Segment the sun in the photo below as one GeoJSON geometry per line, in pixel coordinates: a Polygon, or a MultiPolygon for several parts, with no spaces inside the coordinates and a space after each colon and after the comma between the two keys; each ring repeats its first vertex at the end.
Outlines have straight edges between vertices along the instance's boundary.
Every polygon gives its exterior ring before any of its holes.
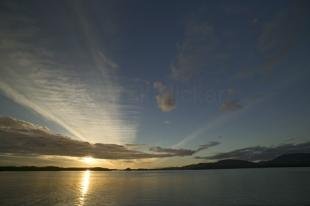
{"type": "Polygon", "coordinates": [[[82,158],[82,162],[83,162],[89,165],[94,164],[96,162],[96,158],[95,160],[94,158],[90,156],[87,156],[82,158]]]}

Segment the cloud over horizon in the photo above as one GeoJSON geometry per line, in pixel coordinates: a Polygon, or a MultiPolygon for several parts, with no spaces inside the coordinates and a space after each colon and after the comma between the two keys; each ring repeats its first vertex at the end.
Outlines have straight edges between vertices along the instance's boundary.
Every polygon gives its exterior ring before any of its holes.
{"type": "MultiPolygon", "coordinates": [[[[128,148],[127,145],[109,144],[95,143],[93,144],[88,142],[70,139],[69,137],[51,133],[47,128],[24,121],[8,117],[0,117],[0,154],[35,155],[44,155],[67,156],[77,157],[92,156],[93,158],[104,159],[136,159],[157,158],[190,156],[199,151],[208,148],[204,145],[197,150],[179,149],[172,149],[157,147],[151,147],[150,151],[155,153],[148,153],[128,148]]],[[[212,143],[208,146],[215,145],[217,144],[212,143]]],[[[129,143],[129,147],[133,145],[129,143]]]]}

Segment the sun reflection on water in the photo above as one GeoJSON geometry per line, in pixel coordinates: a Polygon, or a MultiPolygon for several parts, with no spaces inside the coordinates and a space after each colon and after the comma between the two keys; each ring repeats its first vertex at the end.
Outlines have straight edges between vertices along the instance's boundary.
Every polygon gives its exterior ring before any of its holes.
{"type": "Polygon", "coordinates": [[[88,170],[87,170],[83,173],[82,178],[80,185],[80,193],[78,206],[83,206],[85,201],[85,197],[86,197],[89,187],[90,179],[91,172],[88,170]]]}

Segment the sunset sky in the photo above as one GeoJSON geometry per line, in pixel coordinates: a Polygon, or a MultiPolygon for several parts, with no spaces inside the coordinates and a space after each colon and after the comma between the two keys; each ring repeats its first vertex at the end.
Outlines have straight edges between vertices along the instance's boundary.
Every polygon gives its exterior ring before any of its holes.
{"type": "Polygon", "coordinates": [[[310,5],[308,1],[181,1],[109,0],[26,1],[2,0],[0,6],[0,165],[16,165],[97,166],[113,168],[140,167],[148,168],[183,165],[232,158],[254,161],[270,159],[287,152],[310,152],[310,57],[310,5]]]}

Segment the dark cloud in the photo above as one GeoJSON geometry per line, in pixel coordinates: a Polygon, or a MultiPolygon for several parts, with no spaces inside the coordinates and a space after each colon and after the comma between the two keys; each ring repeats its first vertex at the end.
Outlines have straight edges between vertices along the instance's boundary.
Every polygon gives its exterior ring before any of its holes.
{"type": "Polygon", "coordinates": [[[124,144],[129,147],[133,147],[146,146],[146,144],[124,144]]]}
{"type": "Polygon", "coordinates": [[[167,112],[171,111],[176,108],[176,103],[175,98],[171,90],[165,85],[161,82],[160,81],[156,81],[155,83],[154,81],[154,89],[157,91],[156,100],[158,107],[162,110],[160,111],[167,112]]]}
{"type": "Polygon", "coordinates": [[[242,107],[242,106],[238,101],[234,100],[228,100],[224,101],[220,107],[220,111],[225,112],[231,111],[235,111],[243,108],[242,107]]]}
{"type": "Polygon", "coordinates": [[[206,144],[202,145],[200,145],[200,147],[196,150],[199,151],[207,149],[210,149],[208,148],[216,146],[220,144],[220,142],[216,141],[212,141],[206,144]]]}
{"type": "Polygon", "coordinates": [[[195,150],[183,149],[165,148],[161,147],[151,147],[149,150],[153,152],[160,153],[165,153],[170,154],[174,156],[190,156],[194,154],[203,150],[208,149],[211,147],[217,146],[221,143],[216,141],[212,141],[208,143],[207,144],[201,145],[195,150]]]}
{"type": "Polygon", "coordinates": [[[258,161],[269,160],[277,157],[284,154],[291,153],[309,153],[310,151],[310,142],[304,142],[306,143],[294,144],[283,144],[278,146],[272,147],[265,147],[261,146],[249,147],[231,151],[223,153],[219,153],[215,155],[206,157],[196,157],[196,159],[218,160],[225,159],[236,159],[252,161],[258,161]]]}
{"type": "Polygon", "coordinates": [[[175,149],[164,149],[159,147],[155,147],[150,150],[157,153],[148,153],[130,149],[127,148],[128,145],[106,144],[99,143],[93,144],[83,141],[74,140],[64,136],[52,134],[48,129],[31,123],[6,117],[0,117],[0,154],[32,155],[46,155],[69,156],[77,157],[90,156],[103,159],[133,159],[154,158],[158,158],[178,156],[187,156],[192,155],[195,151],[183,149],[173,150],[175,149]]]}
{"type": "Polygon", "coordinates": [[[163,157],[166,155],[159,156],[128,149],[122,145],[110,144],[91,144],[87,142],[79,141],[60,136],[49,134],[45,134],[35,135],[30,133],[24,132],[26,133],[11,131],[5,131],[1,130],[0,133],[0,143],[1,141],[0,149],[0,153],[7,153],[18,154],[31,155],[29,154],[38,155],[48,155],[67,156],[80,157],[87,156],[91,156],[95,158],[110,159],[133,159],[146,158],[159,157],[163,157]]]}
{"type": "Polygon", "coordinates": [[[151,147],[149,150],[153,152],[160,153],[166,153],[170,154],[174,156],[189,156],[195,153],[196,151],[197,150],[181,149],[165,148],[163,148],[158,146],[156,147],[151,147]]]}
{"type": "Polygon", "coordinates": [[[21,120],[17,120],[13,118],[7,117],[0,117],[0,129],[2,130],[6,130],[11,131],[9,130],[14,130],[17,132],[27,132],[34,131],[38,133],[42,132],[43,133],[49,133],[49,129],[47,127],[43,127],[39,125],[33,124],[32,123],[21,120]]]}
{"type": "Polygon", "coordinates": [[[132,150],[137,150],[141,151],[142,149],[142,151],[148,148],[149,146],[145,144],[125,144],[124,146],[129,149],[132,150]]]}
{"type": "Polygon", "coordinates": [[[200,156],[195,156],[195,160],[196,159],[208,160],[208,157],[200,156]]]}

